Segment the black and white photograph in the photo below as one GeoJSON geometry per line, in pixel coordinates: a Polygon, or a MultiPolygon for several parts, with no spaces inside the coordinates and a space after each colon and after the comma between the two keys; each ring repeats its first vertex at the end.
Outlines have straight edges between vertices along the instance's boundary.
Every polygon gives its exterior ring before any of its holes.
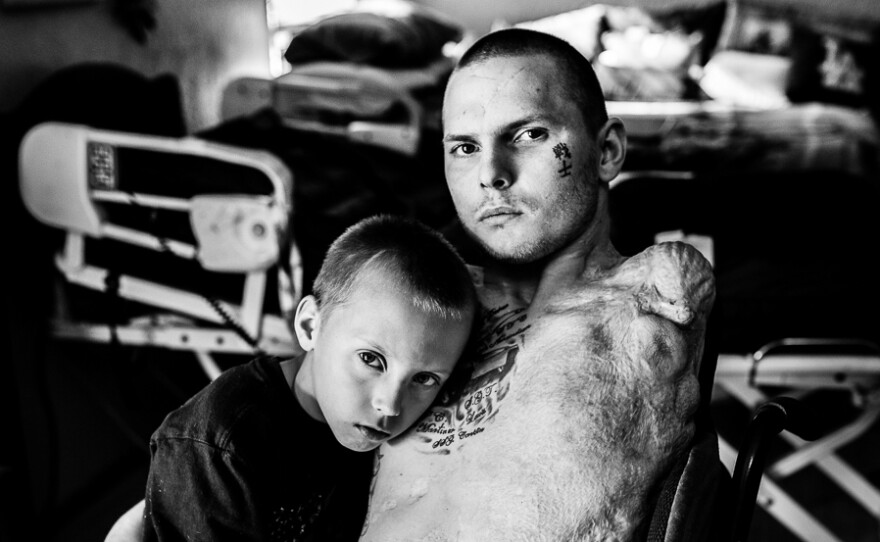
{"type": "Polygon", "coordinates": [[[880,542],[880,0],[0,0],[0,168],[7,241],[0,388],[0,542],[880,542]]]}

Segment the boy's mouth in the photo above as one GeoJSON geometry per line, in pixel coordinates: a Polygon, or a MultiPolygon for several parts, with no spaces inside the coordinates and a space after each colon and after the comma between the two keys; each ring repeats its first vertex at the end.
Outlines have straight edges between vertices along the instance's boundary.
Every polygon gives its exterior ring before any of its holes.
{"type": "Polygon", "coordinates": [[[364,436],[369,440],[374,441],[382,441],[386,440],[390,437],[390,433],[378,429],[363,425],[359,424],[355,424],[355,426],[361,433],[364,436]]]}

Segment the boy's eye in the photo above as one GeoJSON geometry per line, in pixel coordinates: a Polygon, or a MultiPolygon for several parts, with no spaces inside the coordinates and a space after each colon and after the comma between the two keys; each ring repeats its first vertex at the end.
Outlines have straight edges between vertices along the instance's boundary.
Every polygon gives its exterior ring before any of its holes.
{"type": "Polygon", "coordinates": [[[383,361],[381,357],[375,353],[367,351],[357,353],[362,362],[367,365],[374,368],[381,369],[384,367],[383,361]]]}
{"type": "Polygon", "coordinates": [[[437,376],[427,373],[420,373],[413,377],[414,382],[420,385],[429,387],[440,386],[440,380],[437,376]]]}

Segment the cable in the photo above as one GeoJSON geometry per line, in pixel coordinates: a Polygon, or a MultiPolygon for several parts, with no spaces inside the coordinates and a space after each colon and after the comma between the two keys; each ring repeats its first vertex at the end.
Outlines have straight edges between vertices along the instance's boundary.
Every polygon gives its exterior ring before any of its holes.
{"type": "Polygon", "coordinates": [[[266,354],[259,346],[258,341],[247,332],[242,325],[237,322],[233,318],[222,306],[219,300],[203,294],[200,294],[212,307],[223,320],[230,329],[231,329],[254,349],[255,353],[262,356],[266,354]]]}
{"type": "MultiPolygon", "coordinates": [[[[231,316],[226,309],[223,308],[219,300],[208,295],[199,293],[222,319],[228,328],[235,332],[238,336],[254,349],[254,353],[261,356],[267,355],[260,347],[257,339],[250,335],[244,327],[231,316]]],[[[168,239],[154,234],[164,253],[173,253],[168,243],[168,239]]],[[[156,209],[153,209],[150,215],[150,221],[155,225],[157,214],[156,209]]],[[[129,193],[132,205],[139,206],[134,193],[129,193]]]]}

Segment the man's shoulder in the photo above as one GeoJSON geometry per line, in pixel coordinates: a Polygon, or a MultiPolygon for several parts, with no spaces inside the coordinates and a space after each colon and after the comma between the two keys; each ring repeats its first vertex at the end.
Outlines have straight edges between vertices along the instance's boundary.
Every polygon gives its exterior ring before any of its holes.
{"type": "Polygon", "coordinates": [[[625,305],[634,301],[641,315],[658,316],[671,321],[678,325],[690,325],[695,319],[708,313],[714,301],[715,291],[715,279],[711,264],[696,248],[685,243],[676,241],[655,244],[632,256],[614,258],[598,272],[593,270],[554,290],[545,290],[549,313],[588,313],[599,317],[610,314],[607,310],[596,312],[597,303],[605,307],[625,305]]]}
{"type": "Polygon", "coordinates": [[[639,306],[643,311],[667,318],[680,325],[687,325],[698,315],[707,313],[711,308],[715,294],[715,279],[712,267],[706,258],[693,246],[683,242],[673,241],[652,245],[640,253],[628,259],[624,266],[632,276],[639,306]]]}
{"type": "Polygon", "coordinates": [[[652,245],[643,250],[643,254],[653,259],[675,265],[684,271],[696,271],[702,273],[708,272],[711,273],[711,265],[707,259],[697,248],[690,244],[682,241],[667,241],[652,245]]]}

